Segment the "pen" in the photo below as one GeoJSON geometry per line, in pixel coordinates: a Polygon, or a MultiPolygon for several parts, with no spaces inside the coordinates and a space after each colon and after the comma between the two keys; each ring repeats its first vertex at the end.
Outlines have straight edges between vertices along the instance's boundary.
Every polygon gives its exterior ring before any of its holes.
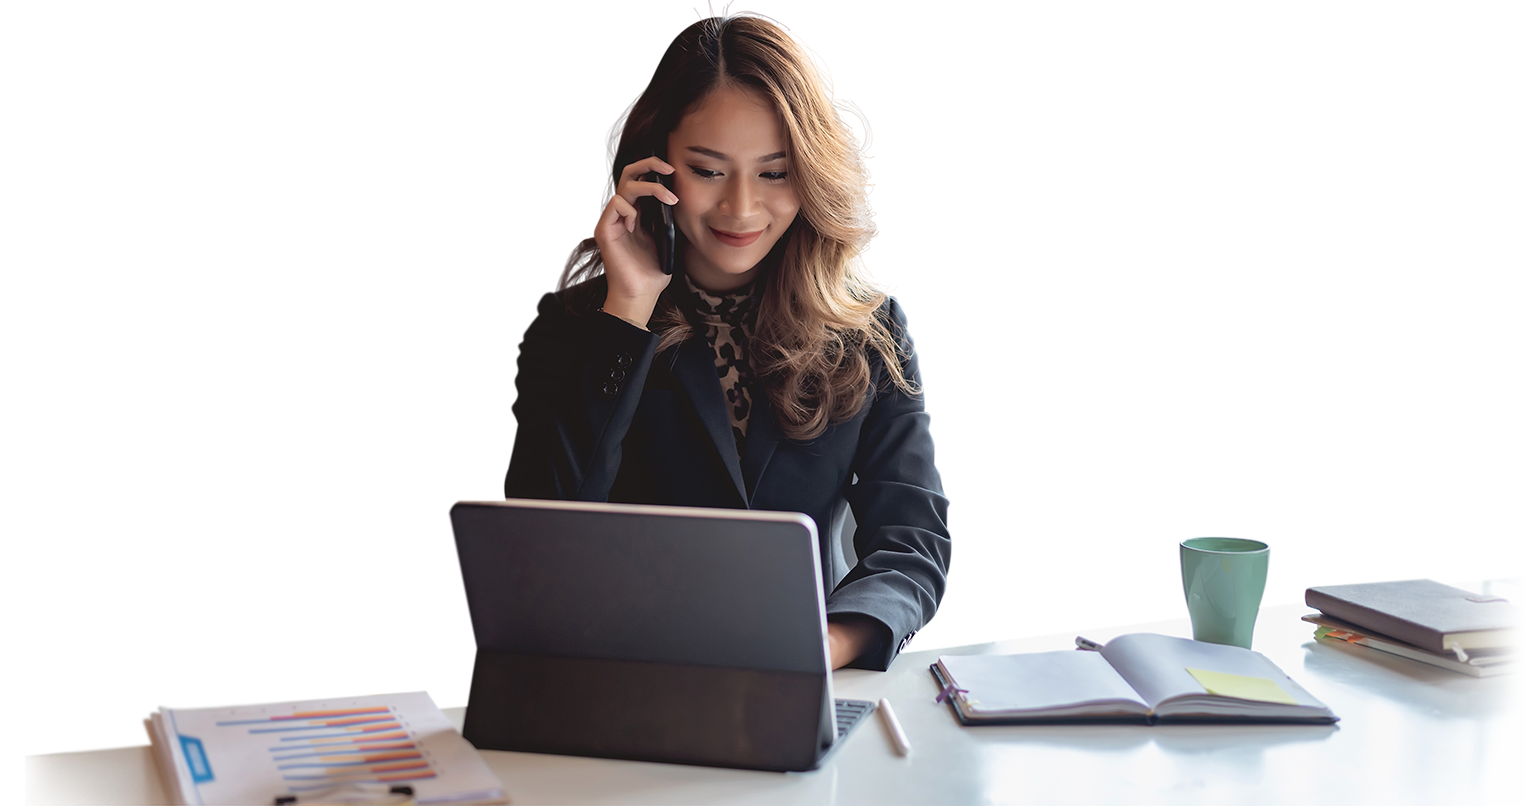
{"type": "Polygon", "coordinates": [[[880,698],[878,706],[884,722],[890,734],[897,753],[901,756],[907,756],[911,751],[911,747],[908,739],[897,719],[887,698],[880,698]]]}
{"type": "Polygon", "coordinates": [[[412,806],[416,803],[414,788],[408,785],[384,785],[356,783],[339,785],[305,795],[282,795],[274,798],[274,806],[353,806],[357,804],[368,806],[412,806]]]}
{"type": "Polygon", "coordinates": [[[1077,636],[1075,640],[1077,649],[1092,651],[1099,651],[1103,649],[1103,645],[1080,636],[1077,636]]]}

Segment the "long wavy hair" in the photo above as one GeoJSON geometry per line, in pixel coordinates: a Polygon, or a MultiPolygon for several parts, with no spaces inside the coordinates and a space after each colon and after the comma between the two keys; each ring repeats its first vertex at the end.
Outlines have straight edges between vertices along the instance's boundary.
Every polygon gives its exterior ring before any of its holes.
{"type": "MultiPolygon", "coordinates": [[[[654,154],[666,159],[667,138],[687,113],[721,86],[742,86],[755,91],[774,105],[786,130],[790,181],[801,205],[796,220],[765,260],[757,320],[748,344],[752,366],[770,398],[780,429],[789,440],[811,440],[821,435],[830,424],[850,419],[868,402],[871,380],[870,350],[881,358],[890,382],[911,395],[919,392],[902,371],[904,356],[899,337],[878,312],[886,297],[859,272],[856,260],[876,232],[866,195],[867,175],[856,140],[841,119],[809,56],[778,25],[751,15],[704,18],[681,32],[665,52],[648,86],[627,113],[612,163],[612,188],[617,186],[625,166],[654,154]]],[[[660,351],[697,335],[676,277],[659,298],[650,326],[661,334],[660,351]]],[[[593,237],[582,241],[569,258],[559,286],[564,290],[592,289],[584,282],[602,273],[602,260],[593,237]]],[[[567,298],[573,307],[592,308],[589,299],[567,298]]]]}

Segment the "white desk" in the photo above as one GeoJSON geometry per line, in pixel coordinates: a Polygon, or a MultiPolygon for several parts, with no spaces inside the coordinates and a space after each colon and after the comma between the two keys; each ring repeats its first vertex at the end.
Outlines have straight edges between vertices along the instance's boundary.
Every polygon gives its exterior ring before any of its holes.
{"type": "MultiPolygon", "coordinates": [[[[909,758],[896,757],[877,716],[859,727],[821,770],[810,773],[782,774],[493,751],[482,753],[516,803],[1053,803],[1495,803],[1519,788],[1514,779],[1524,762],[1517,676],[1478,679],[1362,648],[1314,643],[1312,626],[1298,620],[1309,609],[1293,604],[1262,610],[1254,646],[1343,718],[1337,726],[1070,726],[961,728],[946,707],[933,704],[937,688],[926,668],[938,655],[1045,651],[1073,647],[1071,634],[904,654],[888,673],[842,671],[835,674],[836,696],[863,699],[889,697],[915,749],[909,758]]],[[[28,803],[168,803],[146,746],[27,758],[28,803]]],[[[1086,632],[1095,641],[1138,630],[1191,636],[1185,620],[1086,632]]],[[[458,724],[464,709],[448,709],[458,724]]]]}

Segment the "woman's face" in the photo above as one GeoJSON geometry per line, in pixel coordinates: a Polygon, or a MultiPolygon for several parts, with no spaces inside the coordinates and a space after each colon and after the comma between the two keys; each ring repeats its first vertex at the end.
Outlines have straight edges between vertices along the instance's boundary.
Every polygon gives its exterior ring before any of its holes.
{"type": "Polygon", "coordinates": [[[674,208],[676,224],[687,240],[684,256],[686,270],[697,286],[713,292],[731,291],[754,280],[760,263],[794,221],[800,206],[788,175],[789,159],[783,128],[774,107],[753,90],[729,87],[716,90],[683,118],[668,137],[668,162],[677,169],[673,177],[673,192],[680,200],[674,208]]]}

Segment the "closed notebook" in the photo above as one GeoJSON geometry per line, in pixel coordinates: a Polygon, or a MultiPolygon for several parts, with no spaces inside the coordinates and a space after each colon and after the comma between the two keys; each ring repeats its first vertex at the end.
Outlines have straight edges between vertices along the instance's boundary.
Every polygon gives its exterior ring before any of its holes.
{"type": "Polygon", "coordinates": [[[931,670],[948,692],[959,721],[967,725],[986,724],[1066,722],[1287,722],[1330,724],[1339,719],[1323,704],[1259,653],[1247,649],[1139,632],[1115,638],[1098,651],[1071,650],[1009,655],[942,656],[931,670]]]}
{"type": "Polygon", "coordinates": [[[416,804],[507,803],[502,786],[474,748],[467,743],[424,691],[409,693],[218,708],[184,709],[162,708],[145,721],[163,779],[178,804],[271,804],[278,797],[296,796],[298,804],[340,786],[361,786],[384,793],[392,786],[411,786],[416,804]]]}
{"type": "Polygon", "coordinates": [[[1367,648],[1476,677],[1491,677],[1515,671],[1515,655],[1512,649],[1488,649],[1465,652],[1460,657],[1455,653],[1436,653],[1365,630],[1347,622],[1321,614],[1303,615],[1303,620],[1316,626],[1315,638],[1319,640],[1367,648]]]}
{"type": "Polygon", "coordinates": [[[1500,648],[1514,643],[1514,628],[1519,622],[1519,609],[1501,598],[1485,596],[1426,579],[1314,587],[1306,590],[1305,602],[1327,615],[1432,652],[1453,652],[1454,646],[1466,650],[1500,648]]]}

